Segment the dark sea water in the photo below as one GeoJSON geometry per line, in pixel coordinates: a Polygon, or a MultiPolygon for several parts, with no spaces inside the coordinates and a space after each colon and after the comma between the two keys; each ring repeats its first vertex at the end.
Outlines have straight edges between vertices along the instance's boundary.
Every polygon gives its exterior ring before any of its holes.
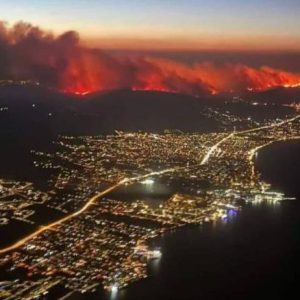
{"type": "Polygon", "coordinates": [[[149,266],[149,279],[135,283],[113,295],[99,295],[92,299],[145,300],[172,300],[180,299],[185,300],[208,299],[257,299],[261,297],[265,299],[292,299],[290,293],[296,293],[293,299],[298,299],[299,291],[298,285],[300,277],[300,141],[275,144],[260,151],[257,160],[257,168],[262,174],[264,180],[273,184],[273,188],[284,192],[288,195],[297,197],[297,201],[287,201],[277,204],[267,204],[249,205],[243,208],[239,215],[231,217],[227,223],[207,224],[203,226],[186,228],[167,234],[154,243],[160,247],[163,254],[162,259],[152,261],[149,266]]]}

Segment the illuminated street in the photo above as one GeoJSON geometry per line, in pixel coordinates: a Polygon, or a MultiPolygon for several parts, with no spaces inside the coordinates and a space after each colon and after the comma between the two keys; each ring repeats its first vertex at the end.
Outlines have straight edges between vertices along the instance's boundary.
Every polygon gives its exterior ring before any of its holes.
{"type": "MultiPolygon", "coordinates": [[[[45,292],[50,289],[47,283],[50,277],[56,280],[54,285],[64,285],[70,292],[79,291],[83,293],[93,290],[101,283],[105,289],[115,292],[133,281],[147,277],[146,266],[148,260],[158,256],[158,251],[147,248],[148,241],[167,231],[190,224],[199,224],[221,220],[226,220],[230,210],[240,210],[236,200],[242,198],[250,202],[267,200],[276,202],[285,199],[283,194],[270,192],[267,184],[261,181],[254,167],[253,159],[259,149],[282,139],[282,133],[286,140],[299,138],[299,115],[287,119],[247,130],[210,134],[164,134],[121,133],[105,137],[63,137],[57,142],[68,151],[54,154],[37,153],[36,167],[59,170],[55,180],[52,179],[52,190],[45,194],[44,204],[66,213],[64,217],[45,225],[41,225],[36,231],[1,249],[1,265],[11,264],[11,268],[23,268],[30,276],[41,275],[46,278],[38,283],[40,291],[45,292]],[[115,200],[112,195],[120,189],[140,184],[152,189],[158,181],[170,186],[176,178],[180,178],[183,188],[158,206],[152,206],[141,200],[130,202],[115,200]],[[68,189],[69,184],[78,191],[69,201],[57,202],[55,195],[68,189]],[[208,189],[202,189],[200,181],[207,180],[212,186],[208,189]],[[62,166],[64,160],[75,167],[70,169],[62,166]],[[111,153],[110,148],[115,148],[117,152],[111,153]],[[99,183],[106,188],[99,190],[99,183]]],[[[26,282],[6,293],[27,293],[26,282]]],[[[21,214],[23,206],[15,208],[17,214],[21,214]]],[[[12,190],[2,197],[10,196],[17,191],[12,190]]],[[[24,188],[32,187],[29,182],[24,188]]]]}

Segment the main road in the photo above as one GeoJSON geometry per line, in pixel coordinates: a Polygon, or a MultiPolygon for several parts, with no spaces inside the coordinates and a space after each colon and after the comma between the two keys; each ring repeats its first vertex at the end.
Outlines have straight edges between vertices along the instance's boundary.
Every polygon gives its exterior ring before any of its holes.
{"type": "Polygon", "coordinates": [[[82,214],[83,213],[100,198],[111,192],[126,183],[134,182],[135,181],[139,181],[148,177],[160,175],[171,172],[175,171],[183,167],[174,167],[176,168],[164,169],[166,170],[152,172],[147,174],[135,177],[129,178],[125,178],[121,180],[112,186],[104,190],[97,193],[89,199],[83,207],[77,211],[66,216],[54,222],[47,225],[42,226],[38,229],[32,233],[24,237],[13,244],[7,247],[0,249],[0,254],[4,254],[11,251],[16,249],[22,246],[35,237],[39,235],[48,230],[50,230],[54,227],[62,224],[69,220],[82,214]]]}
{"type": "MultiPolygon", "coordinates": [[[[100,198],[111,192],[124,184],[142,180],[148,177],[160,175],[177,171],[187,167],[173,167],[175,168],[164,169],[166,170],[152,172],[147,174],[135,177],[129,178],[125,178],[121,180],[112,186],[106,189],[95,194],[95,195],[88,199],[87,203],[79,210],[64,217],[54,222],[44,226],[41,226],[39,229],[32,233],[19,240],[13,244],[7,247],[0,249],[0,254],[4,254],[14,250],[22,246],[35,237],[39,235],[48,230],[50,230],[54,227],[62,224],[69,220],[78,216],[83,213],[100,198]]],[[[290,119],[269,125],[247,130],[242,131],[238,132],[233,132],[226,136],[215,144],[209,148],[206,154],[203,158],[198,165],[203,165],[207,163],[213,153],[217,150],[220,145],[229,139],[236,135],[241,134],[248,133],[261,130],[280,126],[294,121],[300,118],[300,114],[290,119]]],[[[192,166],[195,167],[195,165],[192,166]]]]}

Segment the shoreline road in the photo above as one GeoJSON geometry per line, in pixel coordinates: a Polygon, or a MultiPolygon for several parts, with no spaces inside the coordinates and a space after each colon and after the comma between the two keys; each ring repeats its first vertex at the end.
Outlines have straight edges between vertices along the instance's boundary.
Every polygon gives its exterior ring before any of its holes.
{"type": "MultiPolygon", "coordinates": [[[[34,232],[26,236],[9,246],[4,248],[0,249],[0,255],[9,252],[18,248],[22,246],[35,237],[48,230],[52,230],[56,226],[61,224],[83,213],[100,198],[104,196],[112,191],[125,184],[144,179],[151,176],[155,176],[173,172],[174,172],[187,167],[176,167],[168,169],[152,172],[147,174],[135,177],[129,178],[125,178],[119,181],[119,182],[108,188],[95,194],[95,195],[88,199],[87,203],[79,210],[64,217],[47,225],[42,226],[34,232]]],[[[229,139],[236,135],[243,134],[279,126],[292,122],[300,118],[300,114],[290,119],[269,125],[242,131],[238,132],[233,132],[226,136],[215,144],[211,146],[201,161],[198,165],[200,166],[206,164],[209,160],[211,155],[217,150],[220,145],[229,139]]],[[[190,167],[196,167],[194,165],[190,167]]]]}

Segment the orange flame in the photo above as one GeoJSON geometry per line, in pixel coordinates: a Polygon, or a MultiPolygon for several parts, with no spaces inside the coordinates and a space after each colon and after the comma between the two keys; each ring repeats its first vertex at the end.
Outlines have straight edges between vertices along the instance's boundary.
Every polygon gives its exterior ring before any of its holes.
{"type": "Polygon", "coordinates": [[[109,89],[129,88],[133,90],[159,91],[197,95],[205,92],[211,94],[216,94],[222,92],[255,91],[262,91],[277,87],[293,87],[300,86],[300,75],[264,66],[257,69],[238,64],[225,64],[220,66],[210,63],[204,62],[192,65],[188,65],[170,60],[150,57],[137,58],[133,59],[114,59],[107,63],[107,57],[103,58],[86,54],[73,58],[61,79],[61,89],[66,92],[80,95],[84,95],[88,93],[109,89]]]}
{"type": "Polygon", "coordinates": [[[6,57],[4,67],[0,67],[0,78],[19,79],[26,78],[36,80],[44,84],[66,92],[81,95],[97,91],[127,88],[135,90],[152,90],[183,93],[193,95],[200,95],[204,93],[214,94],[222,92],[243,91],[261,91],[275,87],[295,87],[300,86],[300,74],[295,74],[265,66],[255,68],[239,64],[225,64],[221,65],[205,62],[186,64],[171,60],[154,57],[122,57],[114,55],[109,55],[99,50],[81,47],[78,33],[70,31],[57,36],[48,33],[37,27],[27,23],[20,22],[11,27],[0,21],[0,42],[1,56],[6,57]]]}

